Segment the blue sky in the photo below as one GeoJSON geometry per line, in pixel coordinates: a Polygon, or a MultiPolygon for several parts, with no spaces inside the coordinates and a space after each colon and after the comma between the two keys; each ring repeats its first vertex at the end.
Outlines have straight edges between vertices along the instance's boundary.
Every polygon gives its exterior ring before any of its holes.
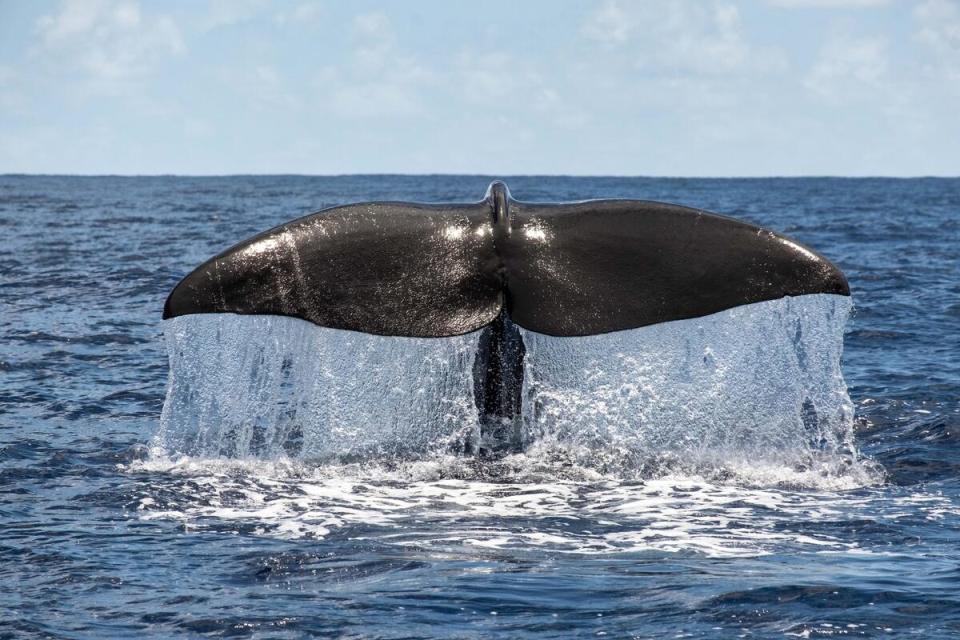
{"type": "Polygon", "coordinates": [[[960,175],[960,0],[654,0],[458,2],[319,2],[86,0],[60,3],[0,0],[0,172],[101,174],[382,173],[587,174],[717,176],[766,175],[960,175]]]}

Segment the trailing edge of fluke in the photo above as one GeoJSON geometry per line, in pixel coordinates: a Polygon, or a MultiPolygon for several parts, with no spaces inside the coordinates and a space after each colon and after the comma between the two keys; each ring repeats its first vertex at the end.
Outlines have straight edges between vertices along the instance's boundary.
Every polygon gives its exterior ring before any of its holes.
{"type": "Polygon", "coordinates": [[[708,315],[732,307],[790,296],[821,293],[849,295],[848,283],[839,269],[819,254],[782,235],[726,217],[672,204],[629,200],[600,200],[553,204],[513,201],[505,184],[494,181],[482,201],[472,204],[359,203],[327,209],[268,230],[227,250],[199,266],[175,287],[165,304],[164,318],[201,313],[270,314],[297,317],[321,326],[390,336],[445,337],[476,331],[502,318],[529,330],[555,336],[583,336],[708,315]]]}

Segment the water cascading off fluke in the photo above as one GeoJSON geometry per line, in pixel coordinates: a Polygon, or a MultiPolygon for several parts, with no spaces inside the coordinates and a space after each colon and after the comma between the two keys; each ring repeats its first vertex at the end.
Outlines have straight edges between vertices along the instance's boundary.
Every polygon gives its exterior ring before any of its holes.
{"type": "Polygon", "coordinates": [[[841,272],[822,256],[776,233],[696,209],[645,201],[605,200],[552,204],[515,202],[503,184],[494,182],[483,201],[473,204],[365,203],[332,208],[301,218],[244,241],[201,265],[175,287],[164,308],[173,369],[160,439],[168,449],[213,455],[291,455],[299,457],[421,456],[433,452],[504,454],[551,441],[581,452],[617,449],[620,462],[649,454],[708,457],[709,451],[731,451],[754,440],[781,447],[790,422],[805,451],[844,447],[851,414],[839,370],[842,330],[849,307],[849,289],[841,272]]]}

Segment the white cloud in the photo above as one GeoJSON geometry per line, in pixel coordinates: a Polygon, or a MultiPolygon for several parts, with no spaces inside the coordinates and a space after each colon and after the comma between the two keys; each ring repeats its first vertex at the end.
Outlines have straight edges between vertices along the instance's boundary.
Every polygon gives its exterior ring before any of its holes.
{"type": "Polygon", "coordinates": [[[209,0],[206,14],[197,20],[197,26],[202,31],[207,31],[223,27],[227,27],[249,21],[257,17],[260,12],[267,6],[266,0],[209,0]]]}
{"type": "Polygon", "coordinates": [[[274,15],[274,22],[280,26],[300,26],[318,22],[324,14],[324,6],[319,2],[304,2],[295,6],[292,10],[279,12],[274,15]]]}
{"type": "Polygon", "coordinates": [[[821,47],[817,60],[804,79],[804,85],[818,95],[831,101],[839,102],[864,97],[871,97],[874,91],[884,89],[888,68],[886,39],[878,37],[835,37],[821,47]]]}
{"type": "Polygon", "coordinates": [[[379,12],[357,15],[353,22],[353,37],[355,44],[354,54],[356,62],[364,71],[380,71],[389,65],[396,54],[396,39],[389,18],[384,14],[379,12]]]}
{"type": "Polygon", "coordinates": [[[537,79],[529,66],[500,51],[486,51],[479,54],[469,51],[463,51],[456,57],[457,81],[464,101],[480,104],[494,104],[511,95],[517,95],[537,79]]]}
{"type": "Polygon", "coordinates": [[[22,80],[16,70],[12,67],[0,65],[0,112],[23,114],[29,111],[27,107],[28,102],[26,98],[20,90],[18,84],[22,80]]]}
{"type": "Polygon", "coordinates": [[[609,49],[625,49],[634,55],[637,67],[648,71],[718,75],[750,71],[776,70],[786,65],[783,56],[778,50],[756,47],[747,42],[743,32],[738,8],[732,4],[716,1],[677,0],[670,2],[648,0],[641,2],[622,3],[615,0],[608,0],[583,26],[583,34],[609,49]]]}
{"type": "Polygon", "coordinates": [[[921,41],[938,51],[955,54],[960,54],[960,2],[945,0],[928,0],[918,5],[914,10],[914,16],[920,27],[918,34],[921,41]]]}
{"type": "Polygon", "coordinates": [[[587,36],[604,44],[611,45],[622,44],[628,40],[636,28],[635,22],[625,9],[624,10],[618,2],[608,1],[596,12],[590,18],[583,30],[587,36]]]}
{"type": "Polygon", "coordinates": [[[565,128],[583,125],[587,120],[587,116],[556,88],[557,79],[544,72],[534,61],[521,59],[498,51],[478,53],[463,50],[456,58],[456,67],[451,76],[460,98],[468,105],[474,105],[499,112],[508,110],[522,117],[532,115],[537,118],[565,128]]]}
{"type": "Polygon", "coordinates": [[[245,103],[256,109],[273,113],[279,111],[296,111],[304,105],[301,99],[295,92],[290,90],[287,81],[273,65],[262,63],[251,65],[242,65],[235,68],[224,69],[220,71],[220,78],[228,85],[242,93],[245,103]]]}
{"type": "Polygon", "coordinates": [[[417,115],[423,113],[423,107],[418,95],[408,87],[395,83],[368,82],[364,83],[344,85],[335,90],[332,96],[331,107],[337,115],[351,118],[404,117],[417,115]]]}
{"type": "Polygon", "coordinates": [[[388,16],[382,12],[372,12],[358,15],[354,18],[353,27],[355,34],[364,37],[375,39],[393,39],[393,30],[388,16]]]}
{"type": "Polygon", "coordinates": [[[375,12],[355,16],[352,26],[352,48],[347,68],[326,68],[321,71],[319,82],[328,94],[327,104],[336,115],[346,118],[407,117],[425,113],[422,95],[423,88],[434,80],[434,74],[420,63],[416,57],[406,54],[398,44],[391,22],[384,13],[375,12]]]}
{"type": "Polygon", "coordinates": [[[91,0],[87,2],[66,2],[62,3],[60,12],[55,15],[44,15],[38,21],[38,27],[45,41],[48,45],[60,42],[73,36],[81,35],[91,30],[95,27],[106,7],[106,3],[91,0]]]}
{"type": "Polygon", "coordinates": [[[881,6],[889,4],[890,0],[766,0],[771,5],[789,8],[865,8],[881,6]]]}
{"type": "Polygon", "coordinates": [[[927,0],[917,6],[912,13],[917,26],[916,38],[923,44],[937,57],[938,64],[934,70],[936,75],[945,76],[955,81],[960,81],[960,2],[945,0],[927,0]]]}
{"type": "Polygon", "coordinates": [[[59,64],[76,65],[96,80],[111,83],[128,80],[144,74],[164,56],[183,52],[185,47],[179,28],[172,18],[165,16],[143,15],[138,3],[127,0],[116,1],[102,0],[65,0],[56,14],[42,16],[36,23],[40,44],[39,51],[59,64]]]}

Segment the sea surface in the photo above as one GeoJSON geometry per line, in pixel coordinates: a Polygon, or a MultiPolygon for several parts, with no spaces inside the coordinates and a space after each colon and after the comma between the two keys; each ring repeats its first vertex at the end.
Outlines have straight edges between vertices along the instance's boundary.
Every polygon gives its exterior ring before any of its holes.
{"type": "Polygon", "coordinates": [[[292,319],[217,317],[161,321],[162,304],[171,288],[200,262],[256,232],[323,207],[364,200],[476,201],[491,176],[394,176],[100,177],[0,176],[0,638],[511,638],[960,638],[960,179],[744,179],[507,177],[515,198],[540,201],[619,197],[675,202],[734,216],[787,234],[832,259],[850,278],[853,309],[827,295],[748,307],[694,322],[568,343],[527,334],[537,404],[547,416],[527,452],[487,462],[454,445],[475,433],[468,403],[471,336],[454,341],[405,343],[319,329],[292,319]],[[322,425],[363,414],[355,429],[331,432],[322,425]],[[273,410],[293,397],[301,413],[273,410]]]}

